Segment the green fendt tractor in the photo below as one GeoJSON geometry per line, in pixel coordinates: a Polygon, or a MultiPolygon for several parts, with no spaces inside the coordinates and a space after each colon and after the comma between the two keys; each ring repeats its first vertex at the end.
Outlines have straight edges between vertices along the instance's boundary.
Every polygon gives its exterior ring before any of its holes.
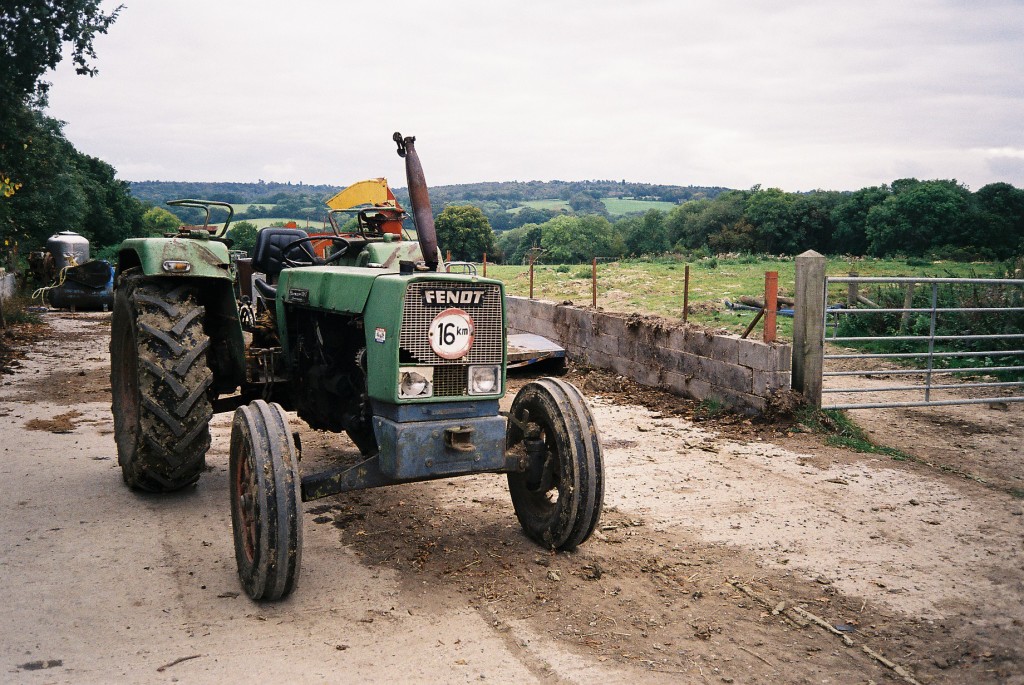
{"type": "Polygon", "coordinates": [[[115,437],[124,480],[133,488],[160,493],[195,484],[204,469],[213,412],[235,410],[230,443],[230,496],[236,557],[241,584],[253,599],[278,599],[292,592],[298,580],[301,554],[301,502],[347,491],[484,472],[506,473],[516,515],[528,537],[548,548],[570,551],[589,537],[600,518],[604,488],[602,445],[586,401],[573,385],[552,377],[533,381],[518,392],[507,415],[498,412],[506,387],[506,327],[503,283],[443,270],[425,180],[412,138],[394,134],[404,159],[418,240],[408,241],[380,228],[403,217],[398,206],[361,210],[356,231],[315,237],[295,229],[267,228],[259,233],[252,264],[257,316],[240,318],[226,232],[232,215],[228,204],[184,199],[175,204],[206,208],[206,223],[163,238],[130,239],[120,249],[110,348],[115,437]],[[348,434],[363,456],[358,463],[300,475],[297,447],[284,410],[294,410],[311,428],[348,434]],[[223,226],[209,226],[210,209],[220,207],[229,213],[223,226]]]}

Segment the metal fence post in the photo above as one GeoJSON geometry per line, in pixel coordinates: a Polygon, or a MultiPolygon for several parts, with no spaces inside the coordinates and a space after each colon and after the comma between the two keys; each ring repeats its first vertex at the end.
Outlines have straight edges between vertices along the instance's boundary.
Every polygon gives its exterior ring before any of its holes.
{"type": "Polygon", "coordinates": [[[815,407],[821,407],[825,310],[825,256],[811,250],[796,257],[795,309],[794,318],[792,373],[792,387],[803,394],[807,401],[815,407]]]}

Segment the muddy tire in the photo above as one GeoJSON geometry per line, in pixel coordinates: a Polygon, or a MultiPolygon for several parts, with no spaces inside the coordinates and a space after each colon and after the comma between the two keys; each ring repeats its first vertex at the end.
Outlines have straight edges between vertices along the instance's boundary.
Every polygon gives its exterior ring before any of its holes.
{"type": "Polygon", "coordinates": [[[302,533],[300,479],[296,454],[283,410],[278,404],[257,400],[236,410],[233,421],[230,448],[230,478],[231,508],[236,559],[240,581],[247,594],[254,600],[277,600],[290,594],[297,585],[301,563],[302,533]]]}
{"type": "Polygon", "coordinates": [[[516,514],[526,535],[542,546],[563,551],[573,550],[591,535],[600,519],[604,492],[603,453],[600,438],[592,416],[579,390],[571,384],[555,378],[542,378],[523,387],[516,396],[511,409],[507,439],[507,449],[524,457],[527,464],[525,472],[508,474],[509,489],[516,514]]]}
{"type": "Polygon", "coordinates": [[[122,277],[115,294],[110,345],[112,404],[118,458],[124,480],[132,488],[154,492],[172,491],[195,483],[205,468],[205,456],[210,444],[209,422],[212,412],[208,390],[214,378],[207,364],[208,337],[203,330],[204,308],[198,304],[194,286],[176,281],[145,280],[133,273],[122,277]]]}

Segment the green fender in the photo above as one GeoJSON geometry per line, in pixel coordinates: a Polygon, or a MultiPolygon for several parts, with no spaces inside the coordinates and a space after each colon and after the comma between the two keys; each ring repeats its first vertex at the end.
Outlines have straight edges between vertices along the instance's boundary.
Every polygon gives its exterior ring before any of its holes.
{"type": "Polygon", "coordinates": [[[123,241],[119,250],[117,276],[130,269],[136,269],[149,278],[179,279],[185,282],[202,281],[202,286],[195,291],[205,309],[204,329],[210,340],[208,363],[214,373],[214,390],[219,394],[229,394],[245,381],[245,346],[234,291],[235,272],[231,264],[226,243],[210,240],[204,232],[194,231],[188,236],[164,238],[134,238],[123,241]],[[174,272],[164,268],[167,261],[189,263],[188,271],[174,272]]]}
{"type": "Polygon", "coordinates": [[[231,268],[227,244],[203,238],[184,237],[158,238],[134,238],[123,241],[119,251],[118,273],[128,268],[137,267],[147,276],[198,277],[220,278],[233,281],[234,277],[231,268]],[[169,273],[164,267],[164,263],[170,261],[189,263],[189,271],[180,273],[169,273]]]}

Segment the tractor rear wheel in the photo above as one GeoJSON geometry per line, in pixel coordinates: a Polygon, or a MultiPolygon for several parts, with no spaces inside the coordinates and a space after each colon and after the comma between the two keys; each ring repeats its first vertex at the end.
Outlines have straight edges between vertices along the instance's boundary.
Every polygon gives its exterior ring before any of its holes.
{"type": "Polygon", "coordinates": [[[208,390],[214,378],[205,358],[210,341],[203,329],[204,308],[198,304],[194,285],[168,280],[146,280],[130,272],[121,279],[115,295],[110,348],[112,409],[119,462],[125,482],[133,488],[154,492],[172,491],[196,483],[205,467],[205,455],[210,445],[209,422],[212,412],[208,390]]]}
{"type": "Polygon", "coordinates": [[[509,418],[506,448],[510,451],[519,450],[527,465],[525,472],[508,474],[509,489],[516,514],[527,536],[545,547],[566,551],[573,550],[591,535],[600,519],[604,492],[603,453],[599,435],[592,416],[579,390],[571,384],[555,378],[542,378],[523,387],[514,399],[509,418]]]}
{"type": "Polygon", "coordinates": [[[256,400],[237,409],[233,421],[230,446],[230,489],[234,544],[239,577],[244,590],[254,600],[277,600],[290,594],[297,585],[301,562],[302,533],[300,479],[296,455],[284,412],[279,404],[256,400]]]}

